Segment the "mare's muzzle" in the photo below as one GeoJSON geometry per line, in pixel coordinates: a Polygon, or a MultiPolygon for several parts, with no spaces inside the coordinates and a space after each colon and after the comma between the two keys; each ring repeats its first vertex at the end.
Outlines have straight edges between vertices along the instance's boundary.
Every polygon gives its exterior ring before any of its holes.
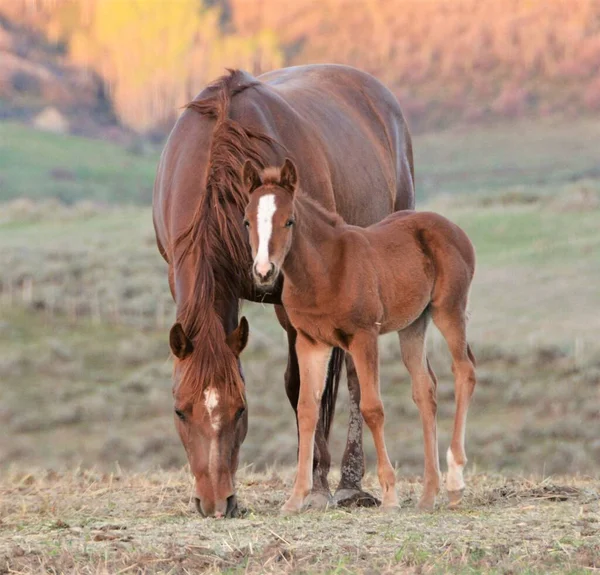
{"type": "Polygon", "coordinates": [[[217,502],[214,507],[214,512],[209,514],[204,511],[200,498],[196,497],[194,499],[196,509],[202,517],[213,516],[217,518],[236,518],[239,514],[239,510],[236,495],[234,494],[228,497],[224,505],[217,502]],[[224,507],[224,513],[222,510],[224,507]]]}

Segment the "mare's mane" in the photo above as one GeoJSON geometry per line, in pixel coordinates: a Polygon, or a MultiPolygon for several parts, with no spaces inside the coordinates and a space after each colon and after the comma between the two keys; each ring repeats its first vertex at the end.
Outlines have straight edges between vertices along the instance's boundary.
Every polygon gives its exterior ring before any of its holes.
{"type": "Polygon", "coordinates": [[[240,297],[248,279],[250,254],[243,228],[238,221],[248,201],[241,179],[242,166],[247,158],[260,168],[264,167],[259,143],[277,144],[272,138],[248,129],[228,116],[232,98],[241,92],[261,83],[247,73],[237,70],[229,70],[229,74],[224,75],[209,86],[194,100],[185,107],[215,120],[210,151],[205,189],[189,225],[175,240],[176,266],[193,266],[194,285],[188,301],[178,303],[177,320],[182,324],[185,334],[193,343],[193,354],[185,361],[182,382],[186,396],[195,399],[203,389],[214,386],[232,393],[243,393],[237,362],[227,346],[225,329],[214,308],[215,298],[236,299],[240,297]]]}

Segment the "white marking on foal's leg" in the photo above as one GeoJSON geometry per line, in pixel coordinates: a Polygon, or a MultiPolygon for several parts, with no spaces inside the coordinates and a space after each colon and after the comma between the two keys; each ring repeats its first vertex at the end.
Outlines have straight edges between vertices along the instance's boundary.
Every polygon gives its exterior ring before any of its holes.
{"type": "Polygon", "coordinates": [[[463,471],[464,465],[459,465],[455,460],[451,448],[448,448],[446,457],[448,466],[447,483],[447,491],[459,491],[465,488],[464,478],[463,477],[463,471]]]}
{"type": "Polygon", "coordinates": [[[205,389],[204,395],[205,399],[205,406],[207,410],[212,427],[215,432],[219,431],[220,425],[220,416],[213,413],[215,409],[218,405],[219,399],[219,395],[218,391],[213,388],[205,389]]]}
{"type": "Polygon", "coordinates": [[[259,245],[254,263],[258,272],[264,275],[269,271],[271,266],[269,256],[269,244],[272,233],[273,217],[276,210],[275,194],[268,194],[261,197],[258,204],[257,216],[259,245]]]}

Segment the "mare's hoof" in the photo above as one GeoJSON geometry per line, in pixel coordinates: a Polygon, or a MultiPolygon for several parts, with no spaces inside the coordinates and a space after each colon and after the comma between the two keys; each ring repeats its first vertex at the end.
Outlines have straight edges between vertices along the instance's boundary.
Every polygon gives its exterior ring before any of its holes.
{"type": "Polygon", "coordinates": [[[334,501],[329,492],[319,491],[313,491],[305,498],[302,508],[306,510],[324,510],[329,507],[334,506],[334,501]]]}
{"type": "Polygon", "coordinates": [[[354,506],[359,507],[377,507],[382,503],[378,499],[369,493],[358,489],[342,488],[337,490],[333,498],[335,504],[341,507],[350,507],[354,506]]]}
{"type": "Polygon", "coordinates": [[[452,491],[448,491],[449,504],[449,508],[452,509],[459,507],[462,501],[464,492],[464,487],[463,489],[452,491]]]}

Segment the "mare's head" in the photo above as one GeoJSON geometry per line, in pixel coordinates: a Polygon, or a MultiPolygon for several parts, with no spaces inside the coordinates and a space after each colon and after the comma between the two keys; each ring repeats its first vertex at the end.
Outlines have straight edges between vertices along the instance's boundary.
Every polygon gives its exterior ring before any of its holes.
{"type": "Polygon", "coordinates": [[[187,337],[180,323],[173,325],[170,334],[170,346],[175,356],[173,393],[175,402],[174,414],[176,427],[187,454],[191,470],[195,478],[195,502],[198,512],[204,516],[235,517],[239,513],[235,494],[234,479],[238,464],[239,449],[247,433],[247,414],[244,387],[239,366],[239,356],[248,341],[248,321],[242,317],[238,326],[228,336],[221,330],[225,343],[217,348],[204,342],[197,346],[187,337]],[[208,383],[204,377],[207,372],[213,374],[208,383]]]}
{"type": "Polygon", "coordinates": [[[282,168],[267,168],[260,175],[248,160],[245,164],[243,171],[243,180],[249,195],[249,202],[246,208],[244,223],[248,231],[253,260],[252,273],[256,284],[265,288],[274,285],[279,275],[284,261],[291,246],[293,229],[296,218],[294,196],[298,183],[297,169],[290,159],[286,159],[282,168]]]}

